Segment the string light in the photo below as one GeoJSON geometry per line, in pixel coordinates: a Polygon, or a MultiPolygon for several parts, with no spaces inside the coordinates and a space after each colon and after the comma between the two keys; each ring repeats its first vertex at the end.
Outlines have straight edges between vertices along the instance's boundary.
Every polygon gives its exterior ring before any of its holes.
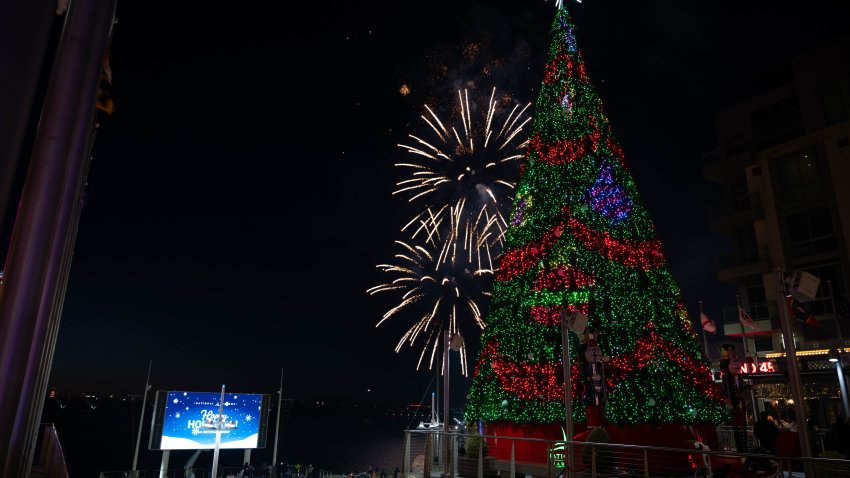
{"type": "MultiPolygon", "coordinates": [[[[498,265],[487,325],[482,334],[483,348],[476,363],[466,409],[466,419],[523,423],[556,423],[564,420],[564,389],[560,318],[562,307],[585,314],[598,334],[598,345],[603,355],[612,357],[604,367],[607,402],[603,412],[608,423],[721,423],[729,418],[720,390],[712,379],[709,366],[680,298],[680,291],[669,270],[653,224],[639,197],[638,192],[575,42],[574,29],[563,7],[559,9],[552,26],[549,56],[535,110],[528,149],[514,201],[514,212],[505,236],[505,249],[498,265]]],[[[572,397],[578,403],[592,384],[576,364],[580,338],[570,333],[572,397]]],[[[586,420],[585,407],[573,407],[574,421],[586,420]]]]}

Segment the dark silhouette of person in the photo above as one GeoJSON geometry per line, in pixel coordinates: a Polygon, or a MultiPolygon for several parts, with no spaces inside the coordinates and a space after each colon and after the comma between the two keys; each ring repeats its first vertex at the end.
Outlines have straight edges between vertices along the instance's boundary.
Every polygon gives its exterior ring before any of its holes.
{"type": "Polygon", "coordinates": [[[766,411],[761,411],[759,420],[754,424],[753,431],[754,437],[758,439],[761,447],[765,449],[771,454],[777,454],[777,441],[779,434],[778,428],[770,417],[766,411]]]}

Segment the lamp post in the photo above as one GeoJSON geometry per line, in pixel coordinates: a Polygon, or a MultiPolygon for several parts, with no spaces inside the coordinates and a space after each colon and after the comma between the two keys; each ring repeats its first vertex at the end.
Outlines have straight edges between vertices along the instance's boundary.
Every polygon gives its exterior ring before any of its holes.
{"type": "Polygon", "coordinates": [[[443,405],[443,444],[441,452],[443,453],[444,476],[449,476],[449,456],[450,452],[449,437],[449,385],[449,357],[451,334],[447,328],[444,333],[444,352],[443,375],[444,384],[443,405]]]}
{"type": "Polygon", "coordinates": [[[449,388],[450,384],[449,365],[449,355],[452,350],[459,351],[463,345],[463,337],[458,333],[452,334],[450,330],[444,331],[444,353],[443,374],[444,384],[443,409],[444,413],[443,422],[443,440],[444,444],[442,448],[444,468],[444,476],[455,476],[454,456],[454,452],[452,444],[449,438],[450,420],[450,413],[449,388]]]}
{"type": "Polygon", "coordinates": [[[843,370],[843,367],[840,355],[837,349],[829,349],[829,360],[831,363],[835,363],[844,412],[844,416],[847,417],[850,413],[850,403],[848,400],[846,382],[843,370]]]}

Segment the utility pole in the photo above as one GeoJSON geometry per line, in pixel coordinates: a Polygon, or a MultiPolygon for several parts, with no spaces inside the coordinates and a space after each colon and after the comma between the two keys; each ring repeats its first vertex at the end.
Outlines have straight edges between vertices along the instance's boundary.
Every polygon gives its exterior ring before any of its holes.
{"type": "Polygon", "coordinates": [[[779,315],[785,348],[787,371],[793,399],[799,437],[802,457],[811,457],[811,443],[809,435],[808,418],[802,390],[794,340],[793,331],[791,327],[786,299],[790,293],[786,288],[784,271],[777,270],[778,290],[778,297],[777,302],[779,310],[779,315]]]}

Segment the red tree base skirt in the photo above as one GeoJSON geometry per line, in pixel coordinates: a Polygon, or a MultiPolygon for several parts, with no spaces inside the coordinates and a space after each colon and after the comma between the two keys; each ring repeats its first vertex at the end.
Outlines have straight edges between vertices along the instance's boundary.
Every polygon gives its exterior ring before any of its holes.
{"type": "MultiPolygon", "coordinates": [[[[536,463],[544,464],[548,463],[549,450],[555,441],[562,441],[565,424],[520,424],[508,422],[492,422],[484,424],[484,435],[497,437],[486,439],[489,455],[499,460],[510,460],[512,451],[516,462],[536,463]],[[514,440],[510,438],[523,438],[535,440],[514,440]]],[[[693,449],[695,441],[700,440],[713,450],[717,450],[717,436],[714,425],[656,424],[643,423],[623,426],[604,425],[613,443],[686,449],[693,449]]],[[[662,463],[665,471],[681,470],[685,472],[692,471],[687,455],[683,453],[657,452],[649,451],[649,463],[662,463]]],[[[584,441],[589,431],[585,423],[575,423],[575,441],[584,441]]],[[[581,461],[582,447],[575,446],[576,470],[583,469],[581,461]]]]}

